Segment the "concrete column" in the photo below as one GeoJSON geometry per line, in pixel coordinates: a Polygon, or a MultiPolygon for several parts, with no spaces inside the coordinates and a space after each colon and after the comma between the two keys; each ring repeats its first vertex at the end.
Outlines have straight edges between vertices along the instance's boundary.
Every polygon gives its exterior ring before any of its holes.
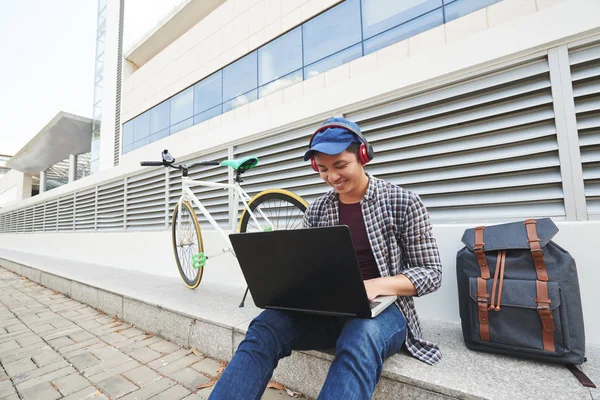
{"type": "Polygon", "coordinates": [[[72,183],[76,180],[77,160],[77,156],[70,153],[69,158],[69,168],[68,179],[68,183],[72,183]]]}
{"type": "Polygon", "coordinates": [[[46,191],[46,171],[40,171],[39,194],[40,192],[40,194],[46,191]]]}

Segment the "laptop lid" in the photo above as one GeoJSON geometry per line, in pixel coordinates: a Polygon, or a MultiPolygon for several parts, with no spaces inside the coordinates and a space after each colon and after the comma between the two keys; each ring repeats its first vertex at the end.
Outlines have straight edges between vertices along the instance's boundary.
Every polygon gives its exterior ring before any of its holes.
{"type": "Polygon", "coordinates": [[[231,242],[256,306],[260,308],[272,308],[312,312],[329,315],[355,316],[368,318],[372,316],[348,226],[334,226],[328,227],[235,234],[230,234],[231,242]]]}

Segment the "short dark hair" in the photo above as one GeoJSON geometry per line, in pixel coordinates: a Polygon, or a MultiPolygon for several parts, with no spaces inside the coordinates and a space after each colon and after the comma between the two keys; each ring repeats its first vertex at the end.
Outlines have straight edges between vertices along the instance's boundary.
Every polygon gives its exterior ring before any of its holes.
{"type": "Polygon", "coordinates": [[[346,149],[345,151],[352,153],[356,156],[358,162],[359,160],[360,162],[359,154],[359,150],[361,143],[351,143],[346,149]]]}

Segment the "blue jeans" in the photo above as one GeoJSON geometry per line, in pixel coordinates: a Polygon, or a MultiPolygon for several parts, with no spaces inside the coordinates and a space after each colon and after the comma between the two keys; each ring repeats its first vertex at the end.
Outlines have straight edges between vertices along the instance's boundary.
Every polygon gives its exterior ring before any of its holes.
{"type": "Polygon", "coordinates": [[[384,360],[400,350],[405,341],[406,331],[406,322],[404,316],[395,305],[391,305],[374,319],[346,318],[308,314],[296,312],[275,310],[265,310],[251,322],[245,338],[240,344],[234,356],[212,391],[210,399],[260,399],[280,359],[290,355],[293,350],[322,350],[335,347],[336,354],[318,399],[370,399],[382,372],[384,360]]]}

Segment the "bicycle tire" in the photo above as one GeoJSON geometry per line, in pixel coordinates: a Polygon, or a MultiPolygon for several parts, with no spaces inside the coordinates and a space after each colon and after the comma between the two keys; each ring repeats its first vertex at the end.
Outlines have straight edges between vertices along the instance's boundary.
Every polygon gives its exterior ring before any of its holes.
{"type": "Polygon", "coordinates": [[[188,288],[195,289],[200,284],[202,277],[204,268],[194,269],[192,265],[192,256],[204,251],[202,236],[198,220],[192,206],[186,201],[181,201],[181,213],[179,207],[179,203],[175,205],[172,216],[172,226],[171,226],[173,250],[178,270],[182,279],[188,288]]]}
{"type": "MultiPolygon", "coordinates": [[[[253,212],[256,217],[261,219],[263,218],[253,211],[259,208],[273,224],[276,230],[296,229],[302,227],[302,222],[308,203],[299,196],[289,191],[281,189],[270,189],[261,192],[252,198],[248,204],[248,208],[253,212]]],[[[241,233],[255,231],[259,231],[258,227],[254,224],[247,209],[243,210],[237,231],[241,233]]]]}

